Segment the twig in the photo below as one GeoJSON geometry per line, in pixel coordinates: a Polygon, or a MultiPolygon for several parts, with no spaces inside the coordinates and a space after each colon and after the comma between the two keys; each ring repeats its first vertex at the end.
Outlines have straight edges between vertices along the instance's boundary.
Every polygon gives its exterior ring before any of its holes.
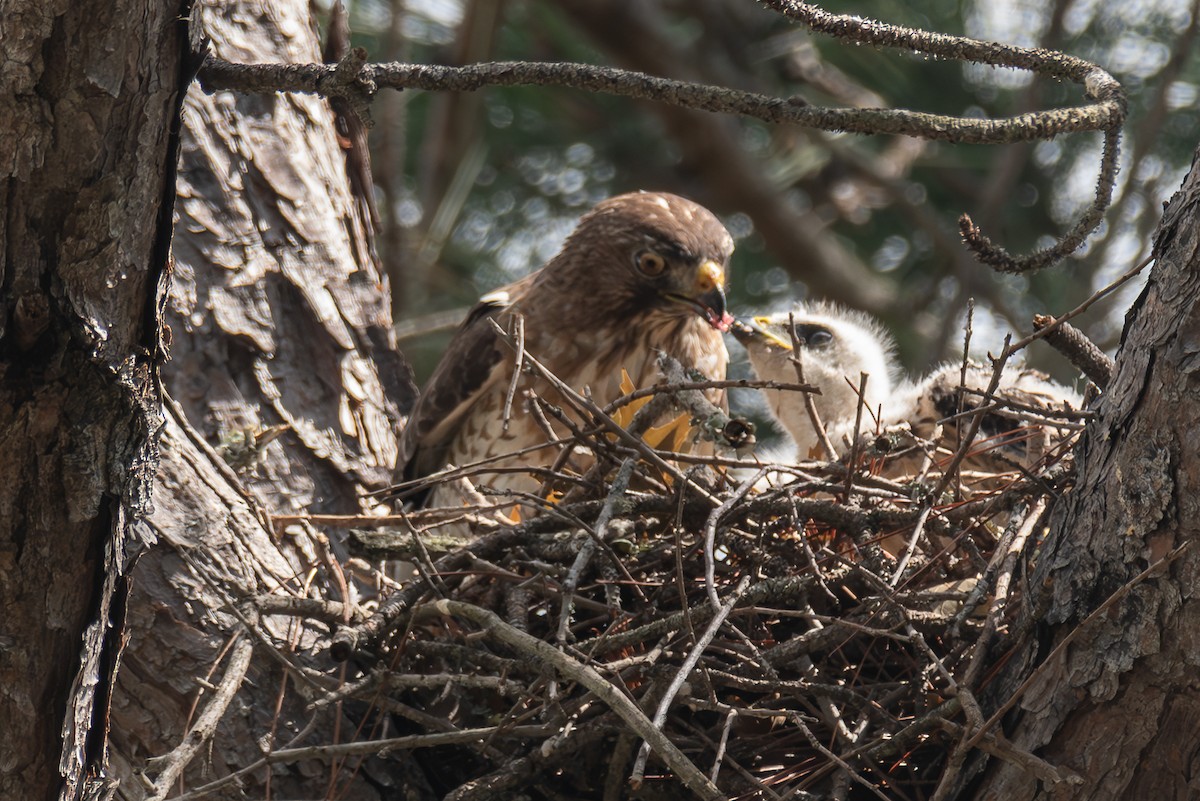
{"type": "Polygon", "coordinates": [[[794,712],[788,715],[788,719],[799,728],[809,745],[843,770],[852,779],[866,788],[868,792],[885,801],[891,801],[887,796],[883,794],[875,784],[866,780],[863,776],[851,766],[840,756],[832,752],[816,737],[798,713],[794,712]]]}
{"type": "Polygon", "coordinates": [[[554,670],[561,678],[582,684],[611,709],[651,747],[684,784],[701,798],[710,801],[724,799],[723,795],[686,755],[647,719],[644,713],[625,695],[592,668],[573,659],[549,644],[510,626],[493,613],[478,606],[457,601],[443,599],[430,603],[429,608],[443,615],[466,619],[481,627],[486,634],[529,658],[554,670]]]}
{"type": "MultiPolygon", "coordinates": [[[[1083,777],[1065,767],[1057,767],[1029,752],[1018,748],[1000,735],[987,734],[979,742],[977,748],[991,755],[995,756],[1020,768],[1052,788],[1056,785],[1065,782],[1074,785],[1081,785],[1084,781],[1083,777]]],[[[938,725],[952,733],[965,737],[967,732],[966,728],[943,718],[938,725]]],[[[934,798],[939,800],[948,796],[949,787],[947,782],[947,794],[935,794],[934,798]]]]}
{"type": "Polygon", "coordinates": [[[733,721],[737,718],[737,714],[735,710],[731,709],[726,713],[712,769],[710,773],[710,778],[715,784],[718,778],[722,762],[724,758],[733,721]]]}
{"type": "Polygon", "coordinates": [[[870,374],[864,372],[860,372],[859,384],[856,391],[858,402],[856,408],[855,423],[851,438],[851,446],[847,461],[847,467],[845,481],[845,492],[844,499],[846,503],[850,503],[854,485],[854,477],[858,467],[859,445],[859,439],[862,423],[863,411],[866,404],[865,393],[870,374]]]}
{"type": "Polygon", "coordinates": [[[933,508],[932,501],[923,506],[922,510],[904,551],[890,580],[889,585],[895,588],[907,567],[916,548],[919,540],[924,530],[925,524],[933,508]]]}
{"type": "Polygon", "coordinates": [[[717,526],[722,516],[729,512],[766,474],[770,468],[763,467],[741,484],[731,497],[724,502],[710,514],[705,527],[704,543],[705,575],[706,590],[714,613],[718,613],[722,606],[715,585],[715,538],[717,526]]]}
{"type": "MultiPolygon", "coordinates": [[[[967,311],[964,330],[962,355],[960,365],[960,374],[959,389],[965,388],[967,384],[967,374],[970,367],[970,344],[973,334],[973,324],[975,309],[975,303],[974,298],[968,298],[967,305],[967,311]]],[[[960,391],[957,398],[957,415],[963,415],[966,398],[964,394],[960,391]]],[[[963,438],[961,427],[955,425],[955,444],[956,450],[961,446],[963,438]]],[[[962,497],[962,486],[961,477],[955,474],[955,497],[962,497]]]]}
{"type": "Polygon", "coordinates": [[[329,600],[269,594],[256,596],[250,600],[260,615],[285,615],[323,620],[327,622],[341,624],[345,622],[348,616],[352,622],[360,622],[366,619],[366,611],[359,605],[329,600]]]}
{"type": "Polygon", "coordinates": [[[234,635],[239,638],[232,651],[224,675],[213,696],[181,742],[174,750],[160,758],[153,760],[155,766],[161,766],[148,801],[163,801],[187,766],[213,736],[219,723],[242,684],[249,668],[253,651],[253,640],[240,632],[234,635]]]}
{"type": "Polygon", "coordinates": [[[1036,500],[1008,542],[1002,542],[996,553],[1000,558],[993,603],[988,612],[984,627],[974,645],[974,652],[960,683],[970,689],[976,688],[986,662],[988,650],[1000,620],[1007,610],[1009,590],[1017,559],[1047,507],[1048,499],[1043,496],[1036,500]]]}
{"type": "MultiPolygon", "coordinates": [[[[819,32],[856,43],[905,49],[938,57],[1028,70],[1049,77],[1068,80],[1083,86],[1088,97],[1098,100],[1093,108],[1082,107],[1077,109],[1097,125],[1090,129],[1104,131],[1104,145],[1095,197],[1076,225],[1051,246],[1021,258],[1014,258],[983,235],[968,215],[960,217],[960,231],[966,243],[980,261],[1005,272],[1023,272],[1044,268],[1076,250],[1099,223],[1111,200],[1118,164],[1120,133],[1127,111],[1127,103],[1121,86],[1111,75],[1093,63],[1054,51],[1010,46],[885,24],[856,17],[831,14],[813,5],[792,0],[763,0],[767,6],[819,32]]],[[[1040,112],[1015,118],[1043,119],[1054,112],[1040,112]]]]}
{"type": "MultiPolygon", "coordinates": [[[[707,622],[715,612],[706,598],[685,611],[679,611],[634,629],[617,633],[607,633],[576,644],[579,650],[595,654],[617,652],[628,647],[677,631],[684,626],[685,616],[689,616],[695,624],[707,622]]],[[[746,592],[743,599],[747,605],[759,604],[768,599],[784,600],[794,598],[807,590],[815,580],[811,576],[803,575],[782,578],[768,579],[751,586],[746,592]]]]}
{"type": "Polygon", "coordinates": [[[1055,317],[1053,322],[1039,329],[1011,345],[1011,352],[1015,353],[1037,340],[1047,336],[1071,319],[1083,313],[1098,301],[1111,294],[1136,276],[1153,261],[1153,256],[1148,256],[1135,266],[1105,287],[1095,293],[1069,312],[1055,317]]]}
{"type": "Polygon", "coordinates": [[[658,77],[627,70],[567,62],[491,62],[455,67],[420,64],[390,63],[365,65],[360,75],[361,85],[344,87],[331,82],[335,67],[319,64],[234,64],[210,55],[198,74],[203,91],[290,92],[324,95],[365,96],[365,87],[459,92],[474,91],[489,86],[554,86],[655,101],[717,113],[736,114],[771,123],[790,123],[832,132],[905,135],[963,144],[998,144],[1047,139],[1066,133],[1101,130],[1124,122],[1124,105],[1111,96],[1120,93],[1119,85],[1096,66],[1089,65],[1096,73],[1097,92],[1105,95],[1099,102],[1000,119],[963,118],[922,112],[887,109],[845,109],[796,104],[790,99],[658,77]]]}
{"type": "MultiPolygon", "coordinates": [[[[740,581],[725,604],[715,611],[714,615],[707,628],[691,649],[661,698],[652,722],[655,731],[661,731],[672,703],[686,680],[730,613],[744,594],[750,582],[750,578],[747,574],[740,581]]],[[[641,786],[644,776],[644,772],[650,749],[650,742],[643,736],[643,742],[631,774],[630,783],[635,787],[641,786]]]]}
{"type": "MultiPolygon", "coordinates": [[[[972,419],[966,435],[962,439],[959,446],[932,494],[932,498],[939,498],[951,481],[955,480],[961,463],[966,457],[979,431],[984,417],[983,413],[977,413],[972,419]]],[[[1011,346],[1011,335],[1007,335],[1001,355],[993,360],[993,372],[988,386],[984,392],[983,399],[984,406],[991,402],[998,387],[1007,361],[1015,351],[1011,346]]]]}
{"type": "MultiPolygon", "coordinates": [[[[330,653],[335,661],[345,661],[351,658],[357,650],[364,649],[372,650],[377,646],[378,640],[391,630],[429,588],[424,581],[409,586],[387,598],[373,615],[359,626],[348,626],[339,630],[331,640],[330,653]]],[[[504,530],[475,541],[469,547],[446,556],[434,563],[437,573],[444,573],[462,569],[475,557],[488,558],[522,542],[524,532],[520,526],[514,529],[504,530]]]]}
{"type": "MultiPolygon", "coordinates": [[[[1078,368],[1102,390],[1106,389],[1113,376],[1115,369],[1115,362],[1108,356],[1080,330],[1065,322],[1060,322],[1058,330],[1048,333],[1045,337],[1046,342],[1065,356],[1074,366],[1078,368]]],[[[1053,324],[1055,320],[1054,316],[1038,314],[1033,317],[1034,330],[1038,331],[1053,324]]]]}
{"type": "Polygon", "coordinates": [[[984,235],[968,214],[960,215],[959,228],[964,242],[980,261],[1001,272],[1018,274],[1043,269],[1056,263],[1078,249],[1099,224],[1110,202],[1119,166],[1120,130],[1118,122],[1115,128],[1105,131],[1101,156],[1100,173],[1097,179],[1096,194],[1082,216],[1068,232],[1058,237],[1053,245],[1033,252],[1023,257],[1015,257],[984,235]]]}
{"type": "Polygon", "coordinates": [[[515,326],[516,330],[513,336],[515,343],[515,350],[513,372],[510,383],[505,395],[502,417],[502,433],[507,433],[509,429],[513,399],[523,371],[523,365],[525,353],[525,339],[524,318],[523,314],[515,314],[515,326]]]}
{"type": "Polygon", "coordinates": [[[611,415],[618,409],[642,398],[656,396],[662,394],[673,394],[687,390],[696,390],[701,391],[719,389],[739,388],[754,389],[773,389],[806,393],[819,392],[819,388],[814,385],[754,379],[713,379],[715,380],[693,381],[687,380],[662,382],[621,395],[603,408],[606,413],[611,415]]]}
{"type": "Polygon", "coordinates": [[[557,630],[557,641],[561,644],[566,643],[574,596],[581,576],[597,547],[597,540],[603,541],[618,504],[623,499],[637,463],[635,458],[630,457],[623,462],[612,483],[610,491],[595,525],[595,538],[589,538],[581,548],[562,586],[563,593],[557,630]]]}
{"type": "MultiPolygon", "coordinates": [[[[838,454],[829,438],[815,405],[815,401],[810,393],[805,393],[802,398],[813,429],[829,460],[835,462],[838,458],[838,454]]],[[[791,360],[795,368],[798,380],[802,384],[806,383],[804,375],[801,355],[803,351],[802,347],[803,341],[798,335],[795,324],[794,313],[789,313],[788,320],[788,332],[791,340],[792,350],[791,360]]],[[[803,443],[796,444],[803,447],[803,443]]]]}

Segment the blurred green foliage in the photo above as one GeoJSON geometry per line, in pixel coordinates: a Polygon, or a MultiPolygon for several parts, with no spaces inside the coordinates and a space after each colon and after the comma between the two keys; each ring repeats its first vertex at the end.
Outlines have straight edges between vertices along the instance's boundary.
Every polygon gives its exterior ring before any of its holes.
{"type": "MultiPolygon", "coordinates": [[[[1005,147],[947,145],[900,138],[835,135],[744,120],[728,121],[755,174],[744,177],[768,186],[775,203],[838,250],[884,277],[893,300],[879,312],[896,334],[906,366],[917,371],[959,352],[967,297],[976,299],[975,340],[978,354],[998,347],[1005,331],[1028,331],[1031,313],[1067,311],[1145,255],[1164,200],[1179,186],[1197,142],[1200,68],[1191,42],[1193,3],[1177,0],[1038,2],[1031,0],[935,0],[917,5],[886,0],[860,0],[826,5],[828,11],[1026,46],[1046,46],[1095,61],[1113,73],[1129,93],[1130,109],[1116,201],[1100,231],[1067,263],[1028,277],[998,276],[969,259],[958,240],[956,218],[965,211],[1012,253],[1044,245],[1070,225],[1093,194],[1100,140],[1098,133],[1005,147]]],[[[386,226],[379,251],[393,278],[397,321],[407,333],[438,310],[465,308],[477,295],[545,263],[582,212],[602,197],[636,188],[665,189],[693,197],[718,211],[738,240],[731,289],[734,310],[772,309],[808,295],[804,278],[817,255],[774,250],[757,225],[765,206],[739,207],[701,162],[687,156],[706,133],[673,130],[653,104],[562,89],[508,87],[460,95],[405,93],[377,106],[375,168],[386,226]]],[[[831,105],[874,105],[991,118],[1086,102],[1079,87],[1035,78],[1026,72],[929,59],[902,52],[857,46],[811,33],[749,0],[545,0],[355,0],[349,9],[356,43],[367,47],[374,59],[454,64],[488,60],[554,60],[613,65],[831,105]]],[[[1137,291],[1134,286],[1084,320],[1084,327],[1106,348],[1116,347],[1122,312],[1137,291]]],[[[402,340],[421,377],[431,369],[448,333],[402,340]]],[[[1043,348],[1029,357],[1068,378],[1071,369],[1043,348]]],[[[854,305],[852,293],[834,300],[854,305]]]]}

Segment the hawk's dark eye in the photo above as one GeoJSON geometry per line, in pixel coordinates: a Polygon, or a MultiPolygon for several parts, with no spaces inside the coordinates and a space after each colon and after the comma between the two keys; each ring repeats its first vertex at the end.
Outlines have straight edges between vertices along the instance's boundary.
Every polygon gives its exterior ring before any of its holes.
{"type": "Polygon", "coordinates": [[[635,264],[638,271],[648,277],[657,277],[662,275],[666,270],[667,264],[665,258],[659,254],[651,250],[642,250],[635,256],[635,264]]]}
{"type": "Polygon", "coordinates": [[[813,331],[806,336],[806,344],[812,347],[823,347],[829,344],[833,341],[833,336],[830,331],[822,329],[818,329],[813,331]]]}

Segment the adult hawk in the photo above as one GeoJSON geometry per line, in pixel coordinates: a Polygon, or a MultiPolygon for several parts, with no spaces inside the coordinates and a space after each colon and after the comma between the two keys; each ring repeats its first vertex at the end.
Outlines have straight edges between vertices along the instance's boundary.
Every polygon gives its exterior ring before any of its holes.
{"type": "MultiPolygon", "coordinates": [[[[725,308],[724,284],[734,240],[713,214],[696,203],[671,194],[640,192],[609,198],[584,215],[560,252],[539,270],[482,298],[457,332],[417,401],[401,442],[395,479],[402,482],[430,475],[449,465],[472,468],[473,483],[499,490],[537,491],[559,452],[523,399],[529,390],[576,418],[547,380],[525,370],[511,390],[517,353],[495,330],[517,331],[520,318],[524,349],[575,391],[587,390],[601,406],[619,397],[624,374],[639,388],[657,381],[656,351],[661,350],[713,380],[724,378],[728,356],[721,334],[732,320],[725,308]],[[507,397],[513,397],[506,426],[504,411],[507,397]]],[[[453,503],[452,495],[437,490],[429,505],[453,503]]],[[[551,423],[559,437],[567,432],[563,425],[551,423]]]]}

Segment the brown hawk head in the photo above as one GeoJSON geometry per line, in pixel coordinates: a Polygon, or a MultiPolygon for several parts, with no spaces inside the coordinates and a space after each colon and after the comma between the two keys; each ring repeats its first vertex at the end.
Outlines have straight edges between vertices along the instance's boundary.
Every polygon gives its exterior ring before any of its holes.
{"type": "MultiPolygon", "coordinates": [[[[525,350],[576,391],[587,388],[601,406],[618,397],[623,374],[640,387],[657,381],[657,351],[661,350],[710,378],[724,379],[727,355],[721,335],[733,320],[725,309],[725,275],[733,247],[732,237],[711,212],[696,203],[671,194],[640,192],[610,198],[584,215],[558,254],[539,271],[484,296],[454,337],[417,402],[402,439],[396,478],[409,481],[433,473],[450,463],[460,466],[484,462],[495,467],[493,476],[479,475],[482,483],[497,487],[536,489],[538,483],[520,469],[546,467],[555,461],[556,449],[539,447],[548,439],[520,403],[508,404],[510,419],[501,421],[514,379],[514,351],[496,333],[492,321],[507,329],[521,316],[525,350]]],[[[546,384],[526,375],[515,377],[520,390],[551,398],[546,384]]]]}
{"type": "Polygon", "coordinates": [[[533,291],[556,294],[563,323],[592,328],[614,328],[626,321],[644,321],[647,316],[662,319],[688,320],[697,314],[718,330],[725,331],[732,320],[726,312],[724,291],[725,275],[733,248],[733,239],[720,221],[704,207],[674,194],[639,192],[606,199],[583,217],[560,251],[535,277],[533,291]]]}

